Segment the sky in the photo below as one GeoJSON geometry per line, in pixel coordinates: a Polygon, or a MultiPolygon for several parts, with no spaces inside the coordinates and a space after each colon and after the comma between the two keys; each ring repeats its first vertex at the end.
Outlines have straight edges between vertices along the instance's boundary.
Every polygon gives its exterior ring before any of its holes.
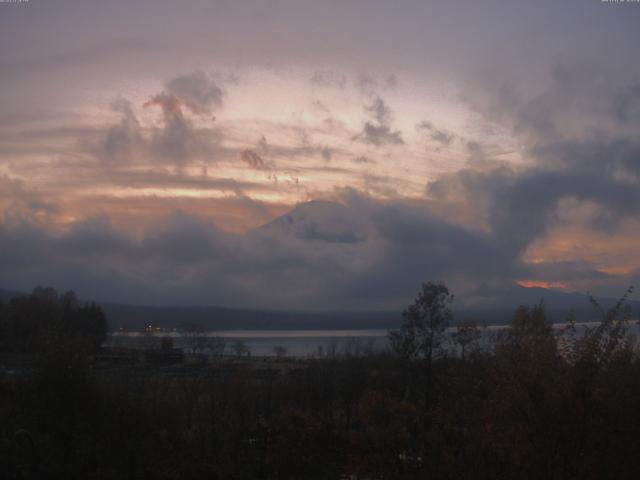
{"type": "Polygon", "coordinates": [[[221,305],[236,307],[308,310],[367,310],[400,308],[413,298],[422,281],[444,281],[469,305],[487,305],[516,285],[618,296],[640,279],[640,96],[640,3],[592,0],[532,1],[209,1],[112,1],[106,2],[25,0],[0,4],[0,289],[29,290],[39,284],[74,290],[83,298],[129,303],[221,305]]]}

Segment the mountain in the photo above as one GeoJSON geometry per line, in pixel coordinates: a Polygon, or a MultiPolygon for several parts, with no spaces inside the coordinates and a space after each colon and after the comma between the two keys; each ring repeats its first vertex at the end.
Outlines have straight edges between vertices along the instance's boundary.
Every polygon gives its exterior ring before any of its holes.
{"type": "MultiPolygon", "coordinates": [[[[401,311],[345,312],[324,312],[318,313],[228,308],[215,306],[145,306],[98,302],[107,315],[111,329],[140,330],[148,324],[169,329],[178,328],[190,324],[197,324],[210,330],[329,329],[384,329],[397,328],[401,322],[401,311]]],[[[587,295],[540,288],[528,288],[516,286],[498,296],[493,303],[485,305],[454,307],[454,324],[473,319],[480,324],[503,324],[509,322],[515,309],[520,305],[533,305],[543,300],[548,312],[555,322],[563,322],[569,312],[574,312],[578,321],[592,321],[598,319],[597,313],[589,302],[587,295]]],[[[8,290],[0,290],[0,298],[4,301],[24,293],[8,290]]],[[[598,298],[603,308],[608,308],[614,305],[617,299],[598,298]]],[[[635,318],[640,311],[640,301],[628,301],[635,318]]]]}
{"type": "Polygon", "coordinates": [[[16,291],[8,290],[4,290],[0,289],[0,301],[4,302],[8,301],[12,298],[22,296],[26,295],[24,294],[26,293],[16,291]]]}
{"type": "Polygon", "coordinates": [[[178,328],[191,324],[197,324],[209,330],[250,330],[345,329],[381,329],[396,328],[400,323],[400,314],[396,312],[336,312],[314,313],[283,311],[235,309],[211,306],[176,307],[158,307],[126,305],[107,303],[101,303],[112,329],[138,330],[149,324],[165,328],[178,328]]]}
{"type": "MultiPolygon", "coordinates": [[[[499,324],[506,323],[510,321],[514,311],[519,305],[534,305],[543,302],[547,312],[554,322],[563,322],[569,314],[573,312],[578,322],[595,321],[599,319],[598,313],[591,303],[586,293],[568,292],[537,287],[525,287],[517,285],[508,289],[493,293],[492,297],[494,301],[490,303],[476,305],[459,309],[456,313],[459,319],[473,319],[483,323],[490,319],[490,323],[499,324]]],[[[595,297],[603,309],[608,309],[614,306],[618,300],[617,298],[595,297]]],[[[640,311],[640,301],[627,300],[635,319],[640,311]]]]}
{"type": "Polygon", "coordinates": [[[321,240],[326,242],[343,243],[354,243],[365,240],[367,236],[367,226],[364,220],[351,208],[336,202],[314,200],[299,204],[291,211],[254,230],[257,233],[267,233],[284,235],[306,240],[321,240]]]}
{"type": "MultiPolygon", "coordinates": [[[[263,310],[238,309],[210,306],[176,307],[159,307],[124,305],[109,303],[101,303],[113,329],[123,327],[130,330],[140,329],[146,325],[151,324],[167,328],[177,328],[186,324],[197,324],[211,330],[256,329],[380,329],[397,328],[401,322],[401,311],[353,312],[327,312],[317,313],[263,310]]],[[[569,312],[574,312],[579,322],[598,320],[597,313],[590,304],[587,296],[579,293],[569,293],[541,288],[528,288],[517,286],[492,305],[460,308],[454,307],[454,324],[467,320],[474,320],[481,324],[504,324],[510,321],[515,310],[520,305],[532,305],[544,301],[547,310],[554,321],[561,322],[565,320],[569,312]]],[[[605,309],[614,305],[617,299],[605,298],[598,300],[605,309]]],[[[628,302],[634,313],[640,312],[640,301],[628,302]]]]}

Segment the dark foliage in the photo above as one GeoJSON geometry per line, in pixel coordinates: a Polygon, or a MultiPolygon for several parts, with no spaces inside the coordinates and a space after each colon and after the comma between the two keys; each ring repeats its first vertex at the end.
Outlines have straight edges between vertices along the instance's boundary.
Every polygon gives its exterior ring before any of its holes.
{"type": "Polygon", "coordinates": [[[85,341],[92,350],[98,349],[107,337],[107,320],[100,307],[94,304],[81,304],[74,293],[70,291],[60,295],[52,288],[36,287],[31,295],[12,298],[6,305],[0,304],[0,352],[27,353],[37,353],[57,342],[67,342],[71,339],[85,341]]]}
{"type": "MultiPolygon", "coordinates": [[[[98,367],[85,344],[70,338],[40,350],[37,370],[29,375],[0,377],[0,459],[6,478],[150,479],[302,479],[406,479],[423,478],[446,479],[565,479],[636,478],[640,467],[640,364],[628,327],[623,299],[612,311],[604,312],[600,324],[579,334],[580,326],[571,321],[561,337],[553,328],[543,305],[517,308],[511,326],[496,338],[490,349],[468,349],[465,356],[434,355],[430,367],[424,354],[408,358],[389,353],[375,354],[354,348],[307,361],[280,359],[271,363],[233,358],[176,370],[141,364],[127,367],[98,367]],[[426,368],[430,368],[429,396],[424,395],[426,368]]],[[[463,342],[478,335],[465,331],[463,342]]],[[[428,298],[446,300],[450,294],[439,295],[428,298]]]]}

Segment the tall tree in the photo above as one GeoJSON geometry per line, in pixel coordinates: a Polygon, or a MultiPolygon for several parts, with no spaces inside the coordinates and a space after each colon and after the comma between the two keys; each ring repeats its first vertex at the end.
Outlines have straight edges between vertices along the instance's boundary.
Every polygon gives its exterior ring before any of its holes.
{"type": "MultiPolygon", "coordinates": [[[[389,339],[393,350],[408,362],[414,363],[415,360],[422,360],[424,368],[421,376],[423,381],[423,394],[425,410],[430,410],[431,405],[433,378],[433,362],[435,354],[440,350],[444,337],[444,333],[453,316],[450,306],[454,298],[445,284],[429,282],[423,284],[420,292],[412,304],[407,307],[403,313],[403,323],[399,330],[389,332],[389,339]]],[[[408,365],[405,370],[408,374],[412,368],[408,365]]],[[[408,380],[406,393],[411,388],[408,380]]],[[[425,415],[423,420],[428,421],[429,415],[425,415]]]]}
{"type": "Polygon", "coordinates": [[[399,330],[389,331],[389,340],[394,351],[406,359],[424,358],[430,365],[434,355],[439,349],[444,338],[444,332],[453,317],[452,311],[449,307],[454,297],[444,283],[423,282],[422,288],[414,302],[403,311],[403,323],[399,330]]]}

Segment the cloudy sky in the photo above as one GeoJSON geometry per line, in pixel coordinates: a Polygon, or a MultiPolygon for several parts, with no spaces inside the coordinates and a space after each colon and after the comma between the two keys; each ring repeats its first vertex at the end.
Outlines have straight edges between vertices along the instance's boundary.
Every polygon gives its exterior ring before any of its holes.
{"type": "Polygon", "coordinates": [[[422,280],[445,280],[468,304],[485,303],[517,284],[616,295],[640,279],[640,56],[640,3],[592,0],[518,1],[200,1],[103,1],[30,0],[0,5],[0,288],[29,290],[38,283],[76,291],[85,298],[137,303],[215,304],[232,306],[326,310],[396,308],[411,299],[422,280]]]}

